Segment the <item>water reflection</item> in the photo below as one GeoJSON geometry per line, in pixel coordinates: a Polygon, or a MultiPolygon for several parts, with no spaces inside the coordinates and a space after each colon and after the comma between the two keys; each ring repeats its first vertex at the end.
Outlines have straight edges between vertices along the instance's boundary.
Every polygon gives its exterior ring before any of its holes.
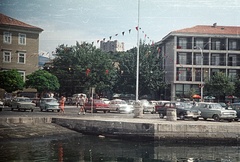
{"type": "Polygon", "coordinates": [[[125,141],[116,139],[100,138],[93,136],[84,136],[67,137],[64,139],[53,139],[55,138],[11,141],[0,141],[0,161],[56,161],[60,162],[67,161],[79,161],[84,162],[103,161],[140,162],[150,161],[171,162],[240,162],[240,146],[203,146],[195,145],[189,146],[177,145],[168,145],[157,142],[143,142],[125,141]]]}

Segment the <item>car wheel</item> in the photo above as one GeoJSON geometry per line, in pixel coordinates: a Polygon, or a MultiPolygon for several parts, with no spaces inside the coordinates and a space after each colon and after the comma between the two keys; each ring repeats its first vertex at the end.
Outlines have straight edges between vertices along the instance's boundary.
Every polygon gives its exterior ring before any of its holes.
{"type": "Polygon", "coordinates": [[[184,120],[185,118],[184,114],[179,114],[179,116],[180,120],[184,120]]]}
{"type": "Polygon", "coordinates": [[[33,112],[33,109],[31,109],[31,112],[33,112]]]}
{"type": "Polygon", "coordinates": [[[218,115],[214,115],[213,118],[215,121],[220,121],[220,119],[218,115]]]}
{"type": "Polygon", "coordinates": [[[57,112],[60,112],[60,110],[57,110],[57,112]]]}
{"type": "Polygon", "coordinates": [[[232,122],[234,120],[232,119],[228,119],[228,122],[232,122]]]}
{"type": "Polygon", "coordinates": [[[12,111],[15,109],[11,108],[11,112],[12,111]]]}
{"type": "Polygon", "coordinates": [[[54,110],[51,111],[54,112],[54,110]]]}
{"type": "Polygon", "coordinates": [[[161,113],[159,113],[159,118],[163,119],[164,117],[165,116],[161,113]]]}
{"type": "Polygon", "coordinates": [[[120,112],[119,108],[116,109],[117,113],[121,113],[120,112]]]}
{"type": "Polygon", "coordinates": [[[43,110],[44,109],[40,109],[41,113],[43,110]]]}
{"type": "Polygon", "coordinates": [[[234,119],[234,121],[238,121],[238,119],[234,119]]]}
{"type": "Polygon", "coordinates": [[[194,121],[198,121],[199,119],[199,117],[195,118],[193,118],[194,121]]]}

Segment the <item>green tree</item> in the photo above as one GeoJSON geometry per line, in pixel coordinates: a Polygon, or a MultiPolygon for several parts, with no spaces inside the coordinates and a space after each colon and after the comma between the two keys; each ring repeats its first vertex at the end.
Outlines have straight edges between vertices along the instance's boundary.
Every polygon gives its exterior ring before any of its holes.
{"type": "Polygon", "coordinates": [[[91,44],[85,43],[80,44],[77,42],[75,46],[67,47],[69,46],[61,45],[56,49],[57,57],[53,60],[53,64],[44,68],[58,77],[60,84],[60,93],[66,92],[68,96],[72,95],[72,94],[81,92],[88,93],[90,87],[95,87],[97,93],[101,93],[104,90],[112,90],[112,86],[114,85],[116,76],[116,71],[113,63],[108,54],[101,51],[91,44]]]}
{"type": "MultiPolygon", "coordinates": [[[[161,65],[162,59],[158,52],[157,48],[154,46],[147,45],[143,43],[140,44],[139,55],[139,96],[146,95],[146,94],[154,96],[159,96],[159,90],[165,86],[165,81],[164,83],[163,77],[164,73],[161,65]]],[[[118,77],[119,75],[118,83],[115,88],[121,91],[121,90],[125,93],[135,93],[136,89],[136,80],[137,48],[133,48],[126,52],[121,54],[118,61],[119,62],[118,77]]]]}
{"type": "Polygon", "coordinates": [[[27,79],[25,83],[25,87],[28,88],[35,88],[40,93],[46,92],[55,91],[59,89],[60,85],[58,81],[57,77],[48,72],[44,70],[38,70],[27,76],[26,77],[27,79]]]}
{"type": "Polygon", "coordinates": [[[205,89],[209,95],[215,96],[218,100],[224,100],[226,95],[232,95],[234,92],[234,85],[230,80],[225,74],[226,73],[218,72],[212,76],[210,80],[205,83],[205,89]]]}
{"type": "Polygon", "coordinates": [[[19,71],[12,69],[14,70],[5,71],[1,71],[0,74],[1,81],[0,82],[0,88],[4,89],[6,92],[10,93],[17,90],[22,90],[24,86],[24,82],[22,77],[21,76],[18,72],[19,71]]]}
{"type": "Polygon", "coordinates": [[[238,76],[234,81],[234,85],[235,91],[234,95],[238,97],[240,97],[240,90],[239,92],[240,86],[240,79],[238,76]]]}

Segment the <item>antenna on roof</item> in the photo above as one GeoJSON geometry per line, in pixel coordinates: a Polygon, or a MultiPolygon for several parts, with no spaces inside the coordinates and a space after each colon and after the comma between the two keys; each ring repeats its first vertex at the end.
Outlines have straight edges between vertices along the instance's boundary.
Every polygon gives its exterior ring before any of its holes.
{"type": "Polygon", "coordinates": [[[216,27],[217,25],[217,23],[215,23],[214,22],[213,27],[216,27]]]}

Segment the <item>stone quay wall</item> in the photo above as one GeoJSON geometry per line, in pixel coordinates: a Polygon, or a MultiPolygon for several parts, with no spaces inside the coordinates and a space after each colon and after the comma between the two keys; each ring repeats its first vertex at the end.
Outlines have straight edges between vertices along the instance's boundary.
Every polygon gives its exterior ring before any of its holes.
{"type": "Polygon", "coordinates": [[[100,119],[74,119],[54,118],[53,122],[57,124],[82,133],[89,134],[93,134],[101,136],[109,136],[119,138],[130,139],[153,140],[158,141],[165,142],[200,143],[214,143],[218,144],[223,143],[240,143],[240,126],[238,122],[231,123],[229,122],[209,122],[181,121],[165,121],[154,123],[150,120],[133,119],[129,120],[121,121],[117,119],[102,120],[100,119]]]}
{"type": "Polygon", "coordinates": [[[213,143],[218,144],[222,143],[227,144],[240,144],[240,127],[239,122],[225,122],[203,121],[195,122],[197,121],[162,121],[150,119],[138,119],[130,118],[132,119],[102,118],[93,117],[83,118],[76,118],[70,117],[64,116],[66,117],[12,117],[0,118],[0,124],[4,125],[8,124],[33,124],[33,125],[41,123],[41,126],[47,125],[52,123],[61,126],[57,129],[66,128],[85,134],[91,134],[96,135],[102,137],[109,137],[136,140],[151,140],[163,142],[186,143],[195,143],[206,144],[213,143]]]}

